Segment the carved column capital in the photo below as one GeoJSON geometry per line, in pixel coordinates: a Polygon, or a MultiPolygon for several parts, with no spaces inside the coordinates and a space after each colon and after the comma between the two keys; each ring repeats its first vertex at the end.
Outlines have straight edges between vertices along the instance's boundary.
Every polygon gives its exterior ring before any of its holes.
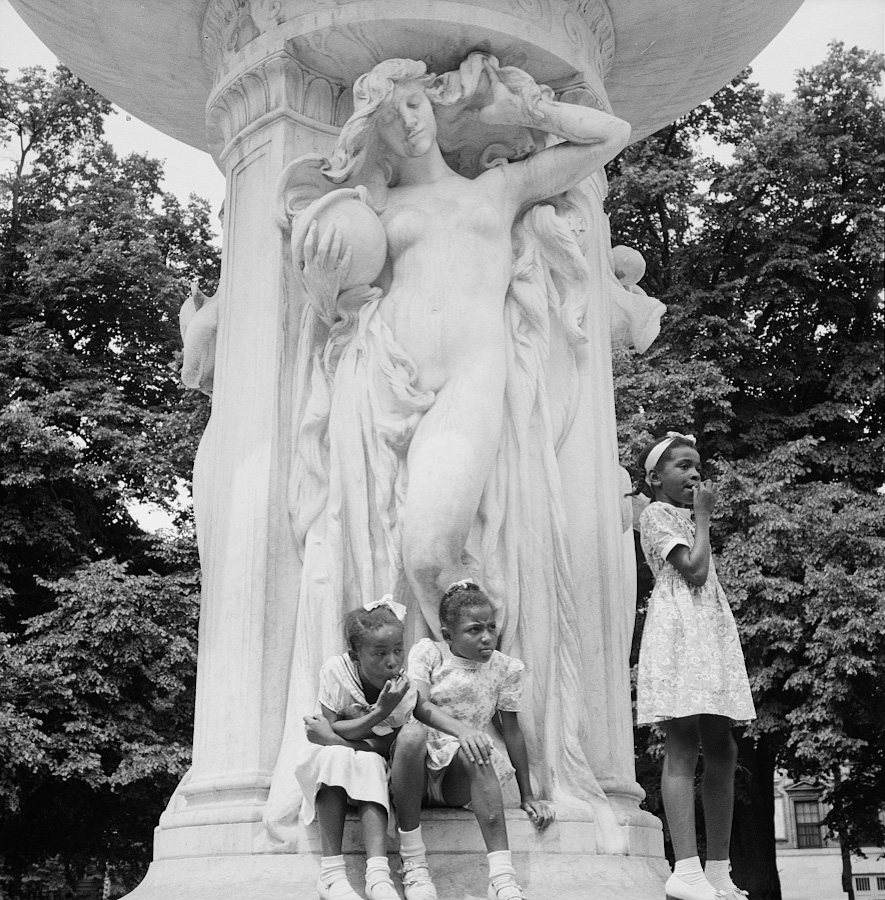
{"type": "Polygon", "coordinates": [[[210,145],[216,158],[223,161],[237,143],[269,122],[281,117],[288,117],[315,130],[324,131],[333,137],[353,110],[351,89],[340,81],[312,69],[298,60],[285,48],[265,57],[250,67],[239,70],[214,90],[207,106],[207,129],[210,145]]]}

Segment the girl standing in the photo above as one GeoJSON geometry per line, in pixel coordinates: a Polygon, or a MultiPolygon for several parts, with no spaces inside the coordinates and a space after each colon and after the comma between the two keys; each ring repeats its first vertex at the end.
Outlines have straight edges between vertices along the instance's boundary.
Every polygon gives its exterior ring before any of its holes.
{"type": "Polygon", "coordinates": [[[710,548],[710,520],[718,495],[711,482],[701,480],[700,459],[693,437],[672,432],[644,448],[637,461],[643,477],[637,489],[652,499],[640,516],[641,544],[655,581],[641,643],[637,691],[637,724],[659,723],[665,731],[665,753],[661,792],[677,863],[665,887],[667,900],[738,900],[747,894],[734,886],[729,874],[729,853],[737,748],[731,732],[733,724],[754,719],[755,712],[737,630],[729,605],[716,575],[710,548]],[[694,808],[694,778],[699,749],[703,749],[704,767],[702,790],[707,842],[707,868],[702,870],[697,848],[694,808]]]}
{"type": "Polygon", "coordinates": [[[554,813],[544,801],[535,798],[531,788],[526,744],[516,715],[520,706],[524,663],[495,650],[498,637],[495,613],[489,599],[474,582],[462,581],[452,584],[444,594],[439,611],[443,641],[420,640],[410,651],[407,671],[420,697],[476,731],[481,737],[468,744],[431,727],[407,725],[398,736],[392,779],[398,818],[403,830],[418,826],[422,795],[425,806],[461,807],[471,803],[487,848],[489,871],[488,900],[524,900],[524,895],[516,879],[509,848],[501,785],[515,774],[523,809],[540,831],[554,820],[554,813]],[[495,748],[486,730],[493,719],[501,733],[511,761],[495,748]]]}

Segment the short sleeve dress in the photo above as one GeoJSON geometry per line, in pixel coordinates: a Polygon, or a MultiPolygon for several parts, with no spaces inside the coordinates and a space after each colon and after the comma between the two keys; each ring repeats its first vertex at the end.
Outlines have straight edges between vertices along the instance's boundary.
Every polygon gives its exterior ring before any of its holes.
{"type": "Polygon", "coordinates": [[[637,686],[637,724],[646,724],[698,714],[724,715],[739,723],[755,719],[755,711],[738,633],[730,607],[718,579],[712,557],[707,580],[703,586],[692,586],[666,558],[677,545],[693,546],[696,529],[689,510],[653,501],[643,511],[640,518],[641,545],[655,579],[641,642],[637,686]]]}
{"type": "MultiPolygon", "coordinates": [[[[351,801],[379,803],[390,813],[387,760],[377,753],[340,746],[323,746],[308,744],[299,753],[295,762],[295,775],[303,791],[301,818],[306,825],[315,818],[315,797],[320,785],[343,787],[351,801]]],[[[372,710],[375,705],[368,703],[355,665],[347,653],[331,658],[321,668],[316,714],[323,715],[323,708],[338,714],[340,718],[357,718],[372,710]]],[[[371,729],[375,735],[382,736],[410,721],[417,699],[417,692],[411,686],[406,695],[390,715],[371,729]]]]}
{"type": "MultiPolygon", "coordinates": [[[[430,684],[430,701],[453,717],[478,729],[486,729],[497,711],[518,712],[520,708],[524,671],[524,663],[495,650],[487,662],[479,662],[455,656],[447,643],[423,639],[413,646],[409,654],[408,671],[410,679],[430,684]]],[[[443,771],[449,766],[459,750],[460,744],[455,737],[428,727],[427,767],[431,773],[443,771]]],[[[506,756],[497,749],[492,748],[492,765],[502,786],[512,777],[515,771],[506,756]]]]}

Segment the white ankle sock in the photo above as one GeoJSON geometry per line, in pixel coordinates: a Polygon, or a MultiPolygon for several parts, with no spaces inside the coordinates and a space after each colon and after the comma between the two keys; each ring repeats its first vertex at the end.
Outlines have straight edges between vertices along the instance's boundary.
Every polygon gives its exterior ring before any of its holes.
{"type": "Polygon", "coordinates": [[[512,865],[512,854],[510,850],[504,850],[500,851],[495,851],[487,854],[489,869],[489,878],[492,879],[500,875],[515,875],[515,870],[512,865]]]}
{"type": "Polygon", "coordinates": [[[389,862],[386,856],[366,858],[366,881],[367,885],[383,881],[391,882],[390,873],[389,862]]]}
{"type": "Polygon", "coordinates": [[[328,857],[322,857],[320,863],[320,876],[324,883],[329,886],[338,881],[346,878],[345,860],[343,855],[328,857]]]}
{"type": "Polygon", "coordinates": [[[426,850],[421,831],[421,825],[411,831],[404,831],[398,829],[400,841],[400,854],[403,859],[412,859],[420,857],[426,857],[426,850]]]}
{"type": "Polygon", "coordinates": [[[733,883],[730,876],[730,861],[726,859],[724,860],[707,860],[705,868],[705,875],[708,881],[718,890],[727,890],[733,888],[733,883]]]}
{"type": "Polygon", "coordinates": [[[677,876],[685,883],[691,885],[703,884],[706,880],[705,875],[698,856],[676,861],[673,872],[673,874],[677,876]]]}

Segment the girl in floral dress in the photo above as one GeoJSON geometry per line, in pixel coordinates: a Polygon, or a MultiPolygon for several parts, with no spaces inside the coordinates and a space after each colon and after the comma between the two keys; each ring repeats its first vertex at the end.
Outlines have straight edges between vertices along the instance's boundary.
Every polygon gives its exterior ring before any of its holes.
{"type": "Polygon", "coordinates": [[[652,498],[640,517],[641,544],[655,581],[641,643],[637,690],[637,724],[658,724],[665,730],[665,753],[661,793],[677,862],[665,888],[668,900],[736,900],[747,895],[735,887],[730,877],[729,852],[737,748],[731,732],[733,724],[753,720],[755,712],[739,638],[729,605],[716,575],[710,547],[710,518],[718,496],[711,482],[701,480],[700,459],[693,437],[672,432],[644,448],[637,461],[642,477],[636,490],[652,498]],[[704,750],[703,797],[707,842],[707,862],[704,870],[698,857],[694,810],[694,779],[699,750],[704,750]]]}
{"type": "Polygon", "coordinates": [[[518,722],[524,663],[495,650],[498,637],[494,610],[487,596],[472,581],[459,581],[450,586],[444,594],[439,612],[443,641],[421,640],[409,651],[408,675],[420,697],[459,721],[477,730],[483,736],[476,747],[431,727],[406,726],[397,738],[392,776],[396,812],[402,828],[415,827],[419,819],[422,796],[425,806],[461,807],[470,804],[480,826],[488,854],[489,874],[488,900],[524,900],[524,895],[516,880],[506,830],[501,784],[515,775],[523,809],[539,830],[546,828],[554,818],[553,810],[532,794],[525,741],[518,722]],[[497,749],[486,730],[493,720],[501,732],[510,761],[497,749]]]}

